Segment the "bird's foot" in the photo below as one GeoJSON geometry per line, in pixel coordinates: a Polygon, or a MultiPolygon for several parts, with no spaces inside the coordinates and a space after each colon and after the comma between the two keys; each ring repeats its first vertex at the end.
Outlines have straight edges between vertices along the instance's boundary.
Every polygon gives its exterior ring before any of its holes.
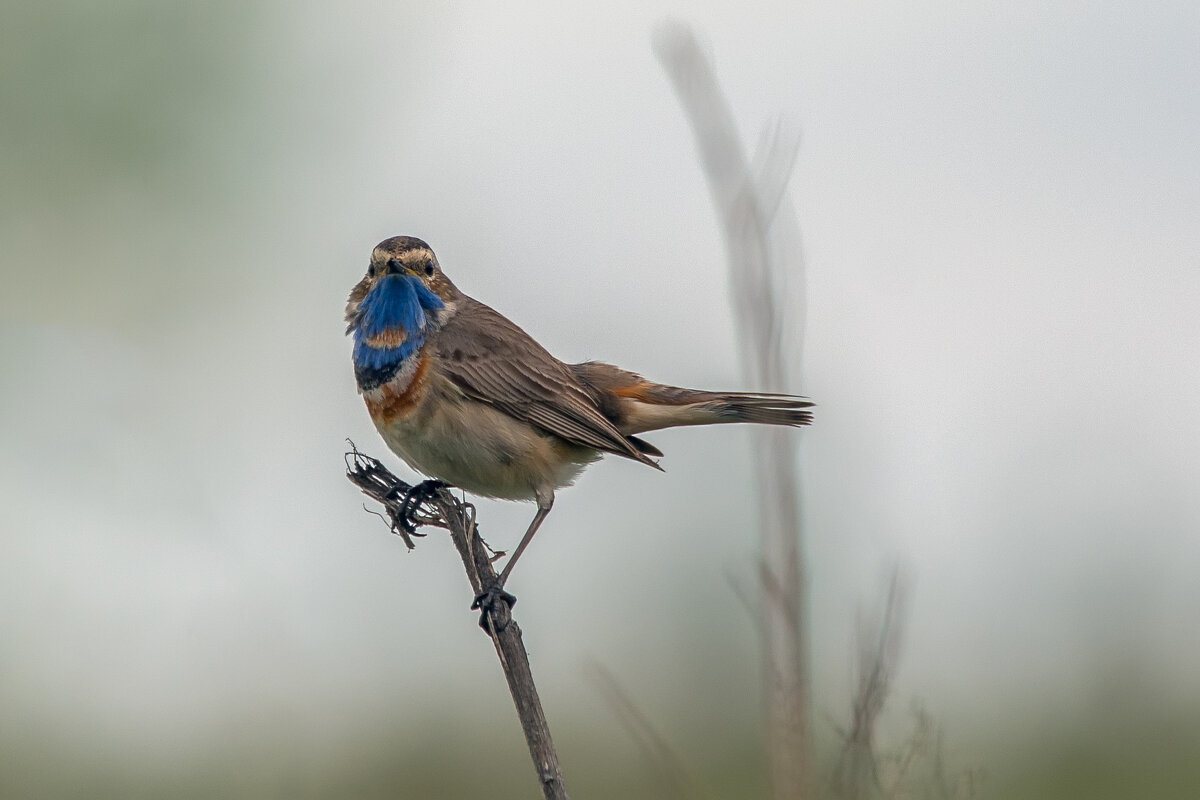
{"type": "Polygon", "coordinates": [[[422,503],[429,499],[438,491],[448,485],[441,480],[429,479],[415,485],[405,493],[396,515],[396,520],[403,530],[410,534],[417,534],[418,523],[414,516],[422,503]]]}
{"type": "Polygon", "coordinates": [[[504,590],[500,584],[494,584],[478,594],[471,605],[471,610],[480,610],[479,626],[490,635],[493,629],[498,633],[504,630],[511,620],[511,610],[517,599],[514,595],[504,590]]]}

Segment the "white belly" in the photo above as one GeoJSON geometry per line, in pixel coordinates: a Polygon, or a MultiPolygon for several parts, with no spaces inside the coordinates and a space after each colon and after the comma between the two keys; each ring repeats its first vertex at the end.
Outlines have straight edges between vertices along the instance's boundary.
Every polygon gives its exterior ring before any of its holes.
{"type": "Polygon", "coordinates": [[[588,464],[601,456],[596,450],[567,444],[491,407],[462,396],[447,396],[431,386],[427,397],[409,414],[377,427],[388,446],[416,471],[481,496],[513,500],[532,500],[551,497],[554,489],[570,485],[588,464]]]}

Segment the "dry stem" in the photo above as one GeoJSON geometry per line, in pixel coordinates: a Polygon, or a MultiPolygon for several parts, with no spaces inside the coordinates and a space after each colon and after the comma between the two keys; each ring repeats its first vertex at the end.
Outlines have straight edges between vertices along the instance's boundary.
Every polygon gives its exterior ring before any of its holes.
{"type": "MultiPolygon", "coordinates": [[[[555,748],[535,686],[519,626],[512,619],[498,625],[488,612],[485,620],[510,690],[545,798],[549,800],[566,800],[567,796],[555,748]]],[[[444,487],[433,493],[412,516],[417,523],[447,529],[462,560],[473,594],[477,595],[487,586],[495,584],[498,577],[492,567],[490,552],[478,533],[473,505],[458,502],[444,487]]],[[[394,475],[377,460],[361,453],[351,444],[351,451],[346,453],[347,475],[365,494],[383,504],[394,532],[403,537],[410,550],[414,545],[410,535],[424,535],[407,530],[401,517],[403,500],[412,487],[394,475]]]]}

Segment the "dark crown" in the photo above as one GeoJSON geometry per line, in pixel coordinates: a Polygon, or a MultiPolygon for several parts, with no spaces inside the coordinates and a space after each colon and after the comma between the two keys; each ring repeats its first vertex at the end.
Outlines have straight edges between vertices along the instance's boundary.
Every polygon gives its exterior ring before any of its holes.
{"type": "Polygon", "coordinates": [[[375,249],[385,251],[392,254],[398,255],[416,250],[427,250],[432,251],[428,244],[419,238],[410,236],[396,236],[384,240],[377,245],[375,249]]]}

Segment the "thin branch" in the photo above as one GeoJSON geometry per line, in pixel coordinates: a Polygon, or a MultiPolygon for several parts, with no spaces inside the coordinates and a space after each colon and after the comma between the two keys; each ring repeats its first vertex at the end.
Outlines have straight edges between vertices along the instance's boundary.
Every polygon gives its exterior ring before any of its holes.
{"type": "MultiPolygon", "coordinates": [[[[485,621],[512,696],[543,793],[545,800],[566,800],[567,796],[556,751],[533,679],[520,628],[511,617],[500,621],[485,611],[485,621]]],[[[490,551],[479,536],[473,505],[459,502],[443,487],[432,493],[411,516],[423,524],[446,529],[462,559],[473,594],[478,595],[487,586],[494,585],[498,577],[492,566],[490,551]]],[[[383,505],[394,532],[403,537],[409,548],[414,546],[409,535],[421,535],[410,530],[403,516],[403,500],[413,487],[395,476],[377,460],[358,452],[351,441],[351,450],[346,455],[347,477],[366,494],[383,505]]]]}

